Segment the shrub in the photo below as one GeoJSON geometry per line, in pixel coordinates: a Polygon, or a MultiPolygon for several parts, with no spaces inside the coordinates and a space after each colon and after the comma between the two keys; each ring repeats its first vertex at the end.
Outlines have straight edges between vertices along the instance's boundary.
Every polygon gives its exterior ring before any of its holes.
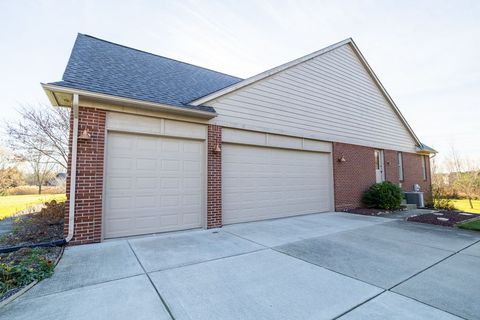
{"type": "Polygon", "coordinates": [[[403,197],[403,193],[400,187],[388,181],[386,181],[381,183],[377,183],[373,185],[364,193],[362,201],[369,207],[372,208],[376,208],[390,210],[399,208],[401,204],[403,197]]]}
{"type": "Polygon", "coordinates": [[[33,222],[40,224],[55,225],[63,223],[65,208],[65,202],[58,202],[54,200],[45,203],[45,207],[41,209],[41,211],[32,215],[33,222]]]}
{"type": "Polygon", "coordinates": [[[452,211],[450,210],[455,210],[455,207],[451,200],[447,198],[437,198],[439,199],[434,199],[433,206],[435,209],[442,210],[447,210],[452,211]]]}
{"type": "Polygon", "coordinates": [[[0,295],[15,287],[22,287],[36,280],[41,280],[50,277],[53,272],[54,266],[53,261],[46,259],[46,250],[41,248],[22,248],[17,255],[24,255],[19,261],[13,261],[10,263],[2,263],[0,260],[0,295]]]}

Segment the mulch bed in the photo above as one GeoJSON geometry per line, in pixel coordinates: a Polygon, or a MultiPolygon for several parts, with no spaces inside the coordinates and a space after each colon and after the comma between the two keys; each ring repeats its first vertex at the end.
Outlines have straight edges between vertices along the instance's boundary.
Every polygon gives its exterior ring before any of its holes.
{"type": "Polygon", "coordinates": [[[384,210],[384,209],[364,208],[357,208],[353,209],[347,209],[343,211],[345,212],[362,215],[373,216],[378,216],[390,213],[393,211],[384,210]]]}
{"type": "Polygon", "coordinates": [[[476,218],[480,218],[480,215],[466,213],[458,211],[448,211],[440,210],[442,211],[437,211],[433,213],[429,213],[410,217],[406,220],[409,221],[424,223],[443,226],[452,227],[456,225],[457,223],[476,218]]]}
{"type": "MultiPolygon", "coordinates": [[[[27,248],[23,248],[14,252],[4,253],[0,253],[0,262],[11,266],[19,263],[26,257],[31,253],[31,249],[27,248]]],[[[46,247],[41,249],[45,252],[43,255],[45,259],[53,262],[57,261],[60,256],[62,252],[63,247],[58,247],[46,247]]],[[[15,294],[24,288],[25,286],[20,287],[16,287],[9,290],[1,296],[0,294],[0,302],[6,299],[15,294]]]]}
{"type": "Polygon", "coordinates": [[[59,218],[56,217],[57,213],[52,211],[51,207],[35,213],[26,214],[18,217],[13,220],[13,229],[11,233],[5,235],[0,238],[0,249],[13,246],[24,246],[44,242],[49,242],[63,239],[63,232],[64,224],[63,220],[63,205],[56,204],[55,211],[59,211],[62,212],[62,216],[59,218]]]}
{"type": "MultiPolygon", "coordinates": [[[[15,247],[20,246],[24,248],[11,252],[5,253],[0,253],[0,263],[11,267],[20,266],[23,260],[31,255],[34,249],[23,247],[44,242],[50,242],[63,239],[63,232],[64,224],[63,217],[65,208],[64,203],[59,203],[52,201],[45,206],[41,211],[23,215],[18,217],[13,220],[13,227],[11,232],[0,237],[0,249],[15,247]]],[[[49,262],[58,261],[63,249],[62,247],[52,246],[40,248],[43,261],[49,262]]],[[[0,302],[15,294],[25,286],[15,287],[10,289],[2,295],[0,293],[0,302]]],[[[39,265],[35,264],[31,266],[33,273],[39,265]]],[[[5,279],[0,277],[0,285],[5,279]]]]}

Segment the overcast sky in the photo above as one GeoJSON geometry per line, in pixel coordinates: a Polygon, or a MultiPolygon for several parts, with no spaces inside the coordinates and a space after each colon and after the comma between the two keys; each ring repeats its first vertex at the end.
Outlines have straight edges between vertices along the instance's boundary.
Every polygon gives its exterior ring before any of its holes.
{"type": "Polygon", "coordinates": [[[48,103],[39,83],[60,80],[77,33],[84,33],[129,46],[202,66],[241,77],[248,77],[346,38],[352,37],[416,133],[423,142],[439,150],[444,157],[453,145],[464,155],[480,160],[480,1],[284,1],[280,0],[262,1],[237,0],[201,1],[32,1],[0,1],[0,121],[16,119],[15,109],[21,104],[48,103]]]}

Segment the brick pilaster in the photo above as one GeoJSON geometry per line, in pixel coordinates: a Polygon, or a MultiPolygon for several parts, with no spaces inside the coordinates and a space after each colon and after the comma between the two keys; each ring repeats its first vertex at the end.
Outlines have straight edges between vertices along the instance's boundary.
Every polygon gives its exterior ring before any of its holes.
{"type": "MultiPolygon", "coordinates": [[[[102,224],[102,201],[105,136],[105,126],[106,112],[102,110],[91,108],[79,107],[79,136],[86,128],[91,137],[87,140],[78,139],[77,148],[76,195],[75,210],[75,215],[74,236],[70,244],[81,244],[97,242],[101,242],[102,224]]],[[[64,235],[67,236],[68,232],[68,224],[69,200],[71,160],[72,135],[73,131],[73,113],[71,113],[70,126],[69,153],[67,179],[67,199],[65,217],[64,235]]]]}
{"type": "Polygon", "coordinates": [[[214,228],[222,226],[222,156],[221,152],[214,152],[217,145],[221,148],[222,136],[221,127],[216,125],[208,125],[208,139],[207,143],[208,147],[208,161],[207,184],[208,188],[207,195],[207,228],[214,228]]]}

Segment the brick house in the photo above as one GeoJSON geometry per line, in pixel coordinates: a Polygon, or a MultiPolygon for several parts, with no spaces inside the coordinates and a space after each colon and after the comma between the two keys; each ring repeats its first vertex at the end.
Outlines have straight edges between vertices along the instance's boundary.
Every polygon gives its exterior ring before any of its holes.
{"type": "Polygon", "coordinates": [[[226,224],[359,207],[363,191],[373,183],[387,180],[400,185],[407,192],[417,183],[427,194],[430,190],[430,168],[429,155],[435,151],[420,142],[365,60],[351,38],[247,79],[242,79],[98,39],[79,33],[62,80],[42,85],[53,106],[72,108],[71,119],[69,171],[67,178],[68,202],[66,212],[65,237],[73,244],[97,242],[110,238],[196,228],[213,228],[226,224]]]}

